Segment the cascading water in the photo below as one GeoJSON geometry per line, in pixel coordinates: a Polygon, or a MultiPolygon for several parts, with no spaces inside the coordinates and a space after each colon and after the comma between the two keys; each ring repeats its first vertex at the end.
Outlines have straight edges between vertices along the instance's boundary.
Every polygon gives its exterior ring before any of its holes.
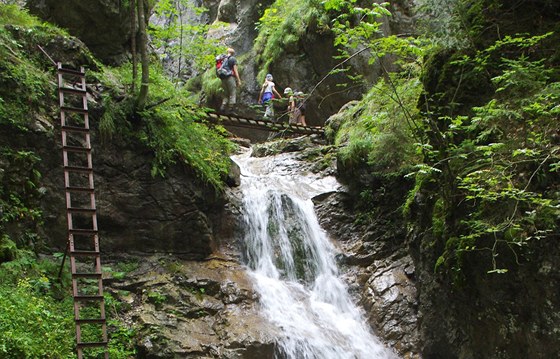
{"type": "Polygon", "coordinates": [[[294,174],[297,164],[288,154],[264,158],[255,158],[245,154],[234,158],[242,170],[241,188],[244,205],[244,217],[247,228],[245,239],[247,264],[259,295],[263,312],[270,322],[277,326],[281,334],[278,343],[276,358],[306,359],[393,359],[398,357],[393,352],[384,347],[371,332],[358,309],[350,298],[345,285],[339,277],[334,257],[334,248],[319,225],[311,199],[315,195],[335,190],[339,184],[331,177],[321,178],[294,174]]]}

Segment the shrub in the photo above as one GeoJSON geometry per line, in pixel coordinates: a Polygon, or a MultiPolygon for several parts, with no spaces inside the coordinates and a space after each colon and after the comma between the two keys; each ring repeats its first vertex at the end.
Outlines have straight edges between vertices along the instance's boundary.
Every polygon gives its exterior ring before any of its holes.
{"type": "Polygon", "coordinates": [[[358,105],[351,107],[345,112],[345,118],[335,138],[335,144],[341,146],[339,152],[339,158],[346,167],[351,168],[365,165],[372,166],[375,171],[396,171],[405,166],[415,163],[419,159],[415,151],[413,129],[410,124],[411,116],[415,115],[414,110],[410,110],[420,94],[421,86],[417,79],[399,78],[395,76],[394,83],[398,85],[394,89],[383,81],[378,82],[368,93],[358,105]],[[401,103],[395,101],[394,91],[398,92],[401,103]]]}
{"type": "MultiPolygon", "coordinates": [[[[74,358],[73,348],[75,339],[72,333],[73,323],[71,297],[61,302],[39,292],[32,286],[32,282],[29,278],[19,279],[17,285],[0,285],[0,317],[0,356],[7,359],[32,358],[74,358]]],[[[47,277],[42,277],[40,283],[48,283],[47,277]]]]}

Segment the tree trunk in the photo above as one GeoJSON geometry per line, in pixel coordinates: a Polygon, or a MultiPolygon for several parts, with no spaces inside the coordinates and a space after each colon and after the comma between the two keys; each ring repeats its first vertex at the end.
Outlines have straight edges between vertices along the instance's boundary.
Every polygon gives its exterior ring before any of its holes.
{"type": "Polygon", "coordinates": [[[137,0],[138,16],[139,42],[140,53],[141,61],[141,71],[142,69],[140,92],[138,96],[136,110],[138,111],[142,111],[146,103],[148,94],[149,86],[149,61],[147,51],[147,34],[145,17],[144,6],[144,0],[137,0]]]}
{"type": "Polygon", "coordinates": [[[180,31],[179,44],[179,51],[178,68],[176,86],[179,81],[181,81],[181,68],[182,64],[183,48],[183,10],[181,2],[178,2],[177,5],[179,20],[180,31]]]}
{"type": "Polygon", "coordinates": [[[136,94],[137,70],[137,51],[136,38],[138,33],[137,30],[137,21],[136,23],[137,13],[135,0],[131,0],[130,3],[131,27],[132,32],[131,35],[131,42],[132,64],[132,79],[131,90],[132,94],[136,94]]]}

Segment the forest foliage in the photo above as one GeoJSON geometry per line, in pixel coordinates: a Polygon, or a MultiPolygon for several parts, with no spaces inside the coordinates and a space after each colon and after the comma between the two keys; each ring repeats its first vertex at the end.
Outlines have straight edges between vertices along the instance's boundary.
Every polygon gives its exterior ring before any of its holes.
{"type": "MultiPolygon", "coordinates": [[[[552,39],[558,39],[558,34],[544,28],[534,33],[493,33],[488,31],[499,16],[500,3],[496,1],[420,1],[420,10],[424,10],[423,26],[426,32],[410,39],[379,36],[378,26],[365,24],[368,16],[360,16],[358,21],[334,21],[338,44],[351,51],[359,43],[361,47],[368,46],[374,54],[373,59],[380,62],[386,54],[397,56],[400,70],[390,74],[373,86],[358,105],[345,112],[347,118],[340,128],[337,141],[344,144],[340,151],[340,160],[350,168],[361,163],[378,172],[385,163],[387,172],[413,165],[416,169],[408,174],[417,181],[402,209],[412,224],[427,213],[410,213],[418,194],[432,202],[431,228],[436,248],[443,249],[433,267],[450,269],[453,279],[459,279],[467,258],[484,263],[489,273],[505,273],[528,258],[540,241],[554,239],[558,230],[560,207],[558,187],[559,149],[558,117],[559,75],[552,39]],[[387,126],[382,109],[389,107],[388,102],[401,109],[390,111],[401,126],[387,126]],[[388,152],[396,160],[391,167],[387,162],[388,152]],[[363,108],[377,108],[368,114],[363,108]],[[380,138],[392,138],[392,141],[380,142],[380,138]]],[[[354,12],[362,15],[365,10],[356,6],[354,12]]]]}

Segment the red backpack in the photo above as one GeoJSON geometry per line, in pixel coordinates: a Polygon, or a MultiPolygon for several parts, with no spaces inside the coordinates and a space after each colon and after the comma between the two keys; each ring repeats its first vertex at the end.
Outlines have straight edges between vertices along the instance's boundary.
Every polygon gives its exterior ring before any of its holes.
{"type": "Polygon", "coordinates": [[[228,64],[229,56],[224,54],[216,56],[216,75],[220,78],[225,78],[229,76],[233,75],[233,71],[230,69],[228,64]]]}

